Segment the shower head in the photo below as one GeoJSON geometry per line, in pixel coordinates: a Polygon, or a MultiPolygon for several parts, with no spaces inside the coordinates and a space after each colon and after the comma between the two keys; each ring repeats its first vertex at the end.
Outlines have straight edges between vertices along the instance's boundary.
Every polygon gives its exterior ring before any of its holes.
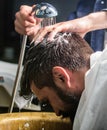
{"type": "Polygon", "coordinates": [[[56,17],[58,14],[57,10],[56,9],[53,5],[50,4],[45,2],[41,2],[40,4],[35,4],[37,5],[33,8],[32,12],[34,15],[34,17],[40,18],[44,19],[41,21],[41,27],[43,27],[55,24],[56,22],[56,17]]]}
{"type": "Polygon", "coordinates": [[[55,7],[48,3],[43,2],[39,4],[38,4],[34,7],[33,12],[35,12],[34,16],[38,17],[39,18],[48,18],[55,17],[59,14],[58,13],[55,7]]]}

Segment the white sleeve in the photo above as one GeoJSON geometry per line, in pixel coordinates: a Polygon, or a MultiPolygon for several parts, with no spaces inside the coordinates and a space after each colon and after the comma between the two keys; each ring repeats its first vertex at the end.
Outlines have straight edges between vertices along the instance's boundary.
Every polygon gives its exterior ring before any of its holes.
{"type": "Polygon", "coordinates": [[[107,128],[107,49],[105,49],[105,50],[102,54],[98,61],[93,67],[90,71],[88,71],[86,79],[86,87],[84,91],[80,100],[79,106],[75,117],[73,128],[73,130],[106,130],[107,128]]]}

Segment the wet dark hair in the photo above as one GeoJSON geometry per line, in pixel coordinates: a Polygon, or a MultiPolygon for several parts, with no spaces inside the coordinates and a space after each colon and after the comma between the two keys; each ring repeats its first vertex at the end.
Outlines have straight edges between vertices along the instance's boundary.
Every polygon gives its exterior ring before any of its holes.
{"type": "Polygon", "coordinates": [[[23,71],[21,79],[21,92],[20,94],[25,96],[26,97],[32,94],[30,87],[30,84],[33,80],[36,87],[38,87],[40,89],[45,86],[52,86],[53,82],[52,72],[52,68],[55,66],[60,66],[64,68],[66,68],[73,71],[77,71],[82,68],[84,67],[88,67],[89,69],[90,64],[89,57],[90,59],[90,55],[94,52],[93,51],[85,40],[84,40],[78,35],[74,33],[58,33],[55,37],[53,41],[50,42],[46,40],[48,39],[46,37],[42,42],[37,45],[30,48],[27,53],[26,58],[26,62],[25,62],[23,71]]]}

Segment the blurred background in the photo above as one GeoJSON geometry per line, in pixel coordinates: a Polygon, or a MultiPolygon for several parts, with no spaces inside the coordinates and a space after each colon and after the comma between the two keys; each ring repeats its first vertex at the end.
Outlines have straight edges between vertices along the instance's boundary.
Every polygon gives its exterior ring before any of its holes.
{"type": "Polygon", "coordinates": [[[16,33],[14,29],[14,25],[15,13],[19,10],[20,6],[24,4],[31,5],[42,2],[47,2],[55,6],[58,11],[57,22],[65,21],[72,11],[73,12],[76,8],[77,3],[79,0],[46,0],[1,0],[0,9],[0,60],[11,62],[13,63],[17,63],[18,61],[19,56],[20,52],[21,42],[20,35],[16,33]]]}

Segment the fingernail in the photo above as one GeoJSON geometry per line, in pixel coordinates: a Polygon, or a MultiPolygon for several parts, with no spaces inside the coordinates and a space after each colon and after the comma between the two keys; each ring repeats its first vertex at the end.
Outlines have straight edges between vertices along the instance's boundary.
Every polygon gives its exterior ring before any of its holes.
{"type": "Polygon", "coordinates": [[[33,42],[34,44],[34,38],[30,43],[30,46],[33,42]]]}
{"type": "Polygon", "coordinates": [[[33,43],[36,45],[40,43],[40,42],[41,41],[37,40],[33,43]]]}
{"type": "Polygon", "coordinates": [[[51,38],[47,38],[47,41],[51,42],[51,41],[55,39],[51,38]]]}

